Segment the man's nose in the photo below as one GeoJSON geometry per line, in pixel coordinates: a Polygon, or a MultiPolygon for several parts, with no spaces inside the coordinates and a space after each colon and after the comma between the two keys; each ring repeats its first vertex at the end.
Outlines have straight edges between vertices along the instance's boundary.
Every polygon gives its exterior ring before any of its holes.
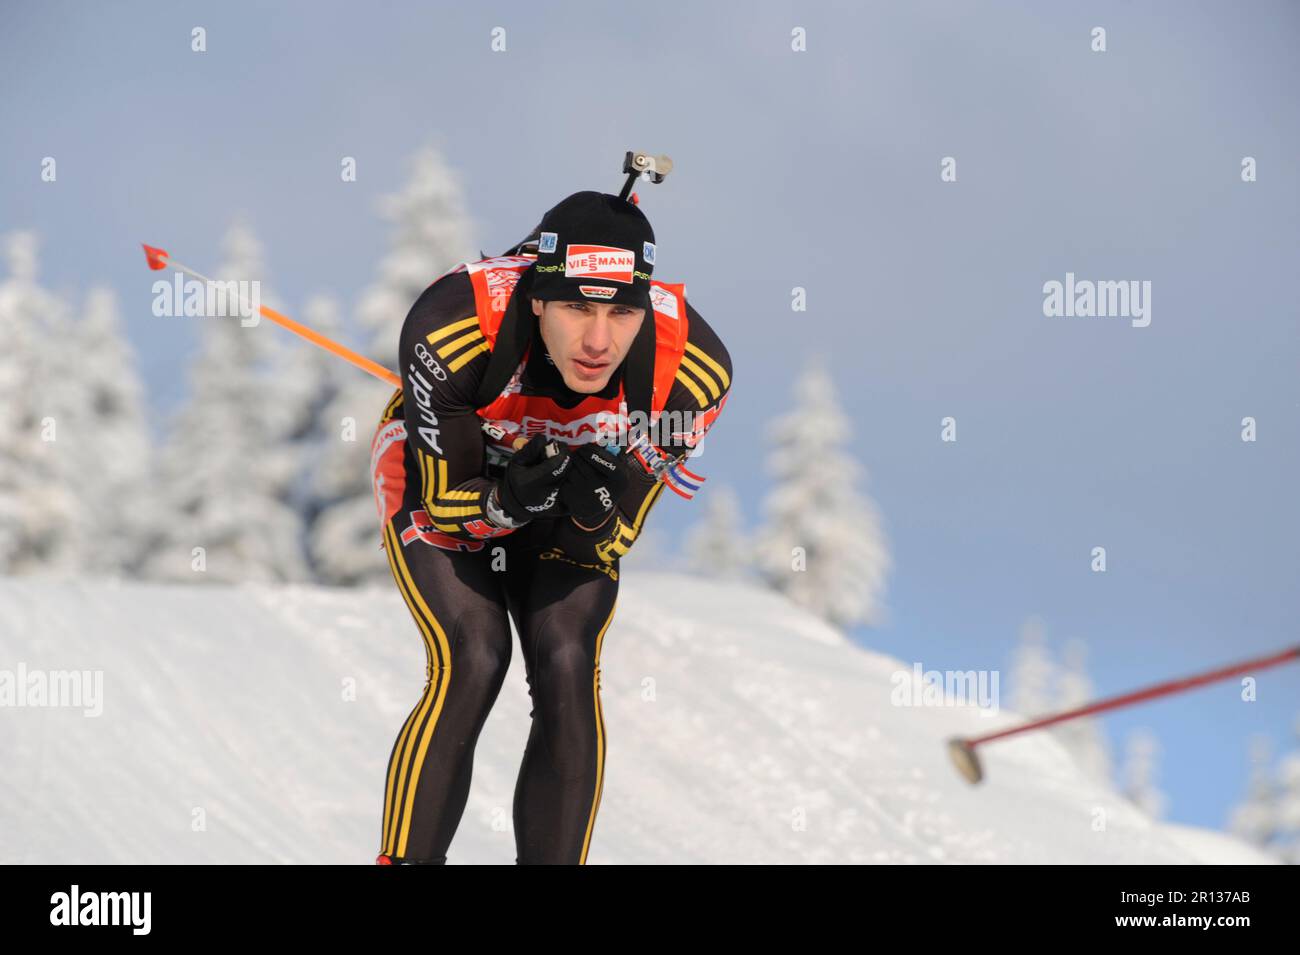
{"type": "Polygon", "coordinates": [[[589,324],[583,337],[583,345],[589,352],[600,354],[607,350],[611,340],[610,323],[607,317],[597,313],[589,324]]]}

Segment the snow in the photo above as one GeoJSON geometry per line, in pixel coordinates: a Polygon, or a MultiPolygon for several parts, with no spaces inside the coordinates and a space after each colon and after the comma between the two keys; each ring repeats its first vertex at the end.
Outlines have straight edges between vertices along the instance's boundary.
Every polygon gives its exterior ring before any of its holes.
{"type": "Polygon", "coordinates": [[[1205,863],[1225,865],[1282,864],[1280,860],[1261,852],[1253,846],[1227,833],[1170,823],[1165,823],[1163,827],[1166,833],[1184,848],[1205,863]]]}
{"type": "MultiPolygon", "coordinates": [[[[891,705],[891,675],[913,664],[861,649],[781,596],[749,585],[638,571],[623,574],[617,614],[602,646],[602,699],[609,747],[605,786],[588,863],[1255,863],[1269,860],[1229,835],[1154,822],[1113,790],[1087,776],[1050,734],[1030,734],[991,744],[983,752],[986,780],[972,788],[954,772],[942,743],[950,734],[976,735],[1017,721],[1007,709],[991,717],[966,707],[891,705]]],[[[393,587],[353,590],[273,583],[197,586],[32,578],[0,579],[0,670],[103,670],[103,713],[96,717],[72,707],[0,706],[0,816],[0,863],[371,863],[378,848],[383,778],[392,741],[423,686],[425,657],[415,626],[393,587]]],[[[479,741],[469,804],[449,853],[450,863],[514,863],[510,805],[530,712],[518,645],[505,685],[479,741]]]]}

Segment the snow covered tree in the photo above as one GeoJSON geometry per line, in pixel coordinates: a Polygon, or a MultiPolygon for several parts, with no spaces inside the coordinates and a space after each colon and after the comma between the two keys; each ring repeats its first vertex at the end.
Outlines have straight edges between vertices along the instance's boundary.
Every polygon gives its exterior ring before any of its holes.
{"type": "MultiPolygon", "coordinates": [[[[461,262],[477,258],[459,181],[435,148],[427,147],[415,156],[411,178],[400,192],[381,201],[381,214],[394,225],[390,249],[382,259],[377,280],[364,291],[356,316],[369,346],[360,350],[386,367],[395,368],[401,325],[420,294],[436,279],[461,262]]],[[[310,493],[325,504],[308,532],[312,562],[325,582],[345,585],[389,580],[390,571],[380,548],[380,530],[370,472],[370,444],[376,425],[394,388],[354,369],[343,389],[322,413],[327,436],[310,493]]]]}
{"type": "Polygon", "coordinates": [[[882,620],[885,580],[892,563],[877,507],[860,488],[865,479],[864,469],[842,450],[852,438],[849,422],[835,396],[831,377],[815,359],[796,383],[796,407],[770,425],[771,452],[767,466],[775,481],[764,505],[767,522],[756,535],[754,551],[758,570],[769,586],[834,625],[845,629],[857,623],[874,625],[882,620]]]}
{"type": "MultiPolygon", "coordinates": [[[[326,450],[336,438],[337,430],[328,426],[326,411],[351,382],[356,370],[333,354],[291,335],[281,336],[274,360],[278,393],[275,430],[292,456],[292,481],[286,496],[287,503],[300,515],[304,526],[304,549],[314,579],[322,579],[323,575],[307,545],[309,530],[326,504],[318,495],[316,475],[326,450]]],[[[342,308],[335,298],[326,294],[316,294],[303,306],[303,320],[306,325],[337,341],[342,339],[342,308]]]]}
{"type": "MultiPolygon", "coordinates": [[[[1276,786],[1277,800],[1276,815],[1278,831],[1275,840],[1275,850],[1278,857],[1287,864],[1300,865],[1300,747],[1286,754],[1279,763],[1276,786]]],[[[1296,737],[1300,740],[1300,715],[1295,721],[1296,737]]]]}
{"type": "Polygon", "coordinates": [[[1229,823],[1230,831],[1256,846],[1265,847],[1278,830],[1277,796],[1269,767],[1271,752],[1267,737],[1257,736],[1252,739],[1250,746],[1250,772],[1245,799],[1233,809],[1229,823]]]}
{"type": "Polygon", "coordinates": [[[1053,708],[1058,672],[1058,668],[1048,649],[1043,621],[1039,616],[1031,616],[1022,624],[1019,643],[1014,653],[1010,670],[1011,706],[1016,712],[1028,717],[1044,714],[1053,708]]]}
{"type": "MultiPolygon", "coordinates": [[[[351,366],[331,353],[296,336],[287,333],[279,337],[273,350],[273,366],[276,371],[276,387],[278,398],[275,415],[277,432],[287,440],[297,442],[320,436],[322,413],[352,376],[351,366]]],[[[332,295],[321,293],[311,297],[302,309],[304,324],[335,340],[342,337],[341,305],[332,295]]]]}
{"type": "Polygon", "coordinates": [[[70,301],[61,294],[45,316],[36,344],[36,377],[35,394],[41,410],[40,451],[44,458],[44,486],[40,498],[44,504],[37,513],[49,523],[38,544],[42,571],[66,575],[78,573],[88,562],[98,516],[90,492],[97,480],[96,462],[90,445],[94,435],[88,388],[82,370],[86,363],[78,341],[70,301]]]}
{"type": "MultiPolygon", "coordinates": [[[[283,333],[271,321],[245,326],[236,315],[201,317],[199,354],[191,370],[189,400],[174,420],[170,438],[160,458],[160,497],[155,507],[154,539],[145,569],[154,578],[181,581],[302,580],[306,575],[300,520],[285,500],[292,477],[292,453],[282,444],[275,403],[281,394],[267,368],[273,347],[268,337],[283,333]],[[200,563],[194,548],[204,549],[200,563]]],[[[246,223],[236,221],[223,240],[224,260],[215,277],[220,281],[263,281],[265,274],[260,244],[246,223]]],[[[272,301],[262,292],[263,303],[272,301]]]]}
{"type": "Polygon", "coordinates": [[[60,351],[66,356],[70,346],[65,334],[70,320],[68,302],[38,284],[38,239],[33,232],[8,233],[3,242],[9,275],[0,287],[0,406],[5,411],[0,417],[0,572],[20,573],[44,570],[69,572],[76,569],[78,522],[94,519],[80,511],[74,487],[69,486],[75,442],[69,403],[75,401],[76,378],[62,383],[50,377],[57,374],[60,351]]]}
{"type": "MultiPolygon", "coordinates": [[[[1054,734],[1066,747],[1083,770],[1094,779],[1110,782],[1112,772],[1109,748],[1102,725],[1095,717],[1083,717],[1067,721],[1052,727],[1054,734]]],[[[1064,666],[1060,672],[1056,691],[1057,705],[1053,708],[1063,710],[1081,706],[1096,698],[1095,688],[1086,672],[1086,645],[1076,638],[1067,641],[1064,650],[1064,666]]],[[[1140,738],[1136,744],[1140,749],[1143,744],[1140,738]]]]}
{"type": "Polygon", "coordinates": [[[743,577],[748,569],[751,558],[744,532],[739,498],[733,488],[724,485],[713,489],[706,497],[706,508],[703,521],[690,531],[686,540],[687,565],[694,571],[704,576],[722,579],[737,579],[743,577]]]}
{"type": "Polygon", "coordinates": [[[1140,729],[1128,734],[1125,763],[1123,773],[1122,790],[1129,800],[1154,819],[1162,818],[1167,804],[1167,798],[1158,786],[1158,766],[1159,742],[1154,733],[1146,729],[1140,729]]]}
{"type": "Polygon", "coordinates": [[[90,573],[123,575],[132,572],[144,554],[144,533],[150,507],[150,463],[152,450],[144,412],[144,391],[130,346],[123,329],[114,292],[100,286],[87,293],[82,318],[72,330],[73,351],[82,356],[94,356],[94,360],[77,362],[76,400],[79,407],[76,423],[77,467],[83,478],[78,496],[90,536],[84,543],[79,566],[90,573]]]}
{"type": "MultiPolygon", "coordinates": [[[[1300,749],[1293,750],[1280,759],[1275,775],[1270,766],[1271,748],[1266,737],[1258,736],[1251,741],[1251,770],[1246,798],[1233,809],[1229,823],[1230,830],[1286,864],[1300,864],[1300,749]]],[[[1300,715],[1295,722],[1296,735],[1300,739],[1300,715]]]]}
{"type": "MultiPolygon", "coordinates": [[[[1058,663],[1049,648],[1043,619],[1035,615],[1026,619],[1021,628],[1018,645],[1014,651],[1009,675],[1011,708],[1029,718],[1080,706],[1096,698],[1095,688],[1086,672],[1086,645],[1078,639],[1067,640],[1064,650],[1064,666],[1058,663]]],[[[1061,742],[1081,769],[1091,777],[1109,784],[1113,778],[1109,746],[1102,727],[1094,718],[1085,716],[1054,725],[1047,730],[1061,742]]]]}

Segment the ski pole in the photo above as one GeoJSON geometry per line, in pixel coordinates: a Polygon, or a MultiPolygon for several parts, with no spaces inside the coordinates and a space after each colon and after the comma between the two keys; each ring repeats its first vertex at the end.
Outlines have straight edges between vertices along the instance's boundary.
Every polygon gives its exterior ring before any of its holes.
{"type": "MultiPolygon", "coordinates": [[[[396,373],[353,351],[308,327],[266,306],[259,306],[260,314],[310,342],[344,359],[363,370],[395,387],[402,387],[401,379],[396,373]]],[[[151,270],[163,270],[169,266],[207,283],[212,283],[212,280],[176,261],[163,249],[142,244],[151,270]]]]}
{"type": "Polygon", "coordinates": [[[1052,715],[1036,718],[1024,724],[974,738],[952,737],[947,742],[949,754],[960,773],[972,784],[977,783],[983,778],[983,771],[975,747],[991,741],[1094,713],[1114,709],[1157,697],[1176,693],[1252,670],[1267,668],[1300,658],[1300,643],[1280,652],[1187,677],[1169,681],[1101,700],[1052,715]]]}

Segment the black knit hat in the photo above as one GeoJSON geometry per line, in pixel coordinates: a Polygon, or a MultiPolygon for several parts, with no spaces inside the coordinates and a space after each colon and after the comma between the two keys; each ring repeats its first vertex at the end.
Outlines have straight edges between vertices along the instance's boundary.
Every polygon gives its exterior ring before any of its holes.
{"type": "Polygon", "coordinates": [[[581,300],[622,304],[652,312],[649,293],[655,257],[654,234],[650,224],[636,204],[613,195],[584,190],[567,197],[545,214],[540,225],[537,258],[529,295],[538,300],[581,300]]]}

